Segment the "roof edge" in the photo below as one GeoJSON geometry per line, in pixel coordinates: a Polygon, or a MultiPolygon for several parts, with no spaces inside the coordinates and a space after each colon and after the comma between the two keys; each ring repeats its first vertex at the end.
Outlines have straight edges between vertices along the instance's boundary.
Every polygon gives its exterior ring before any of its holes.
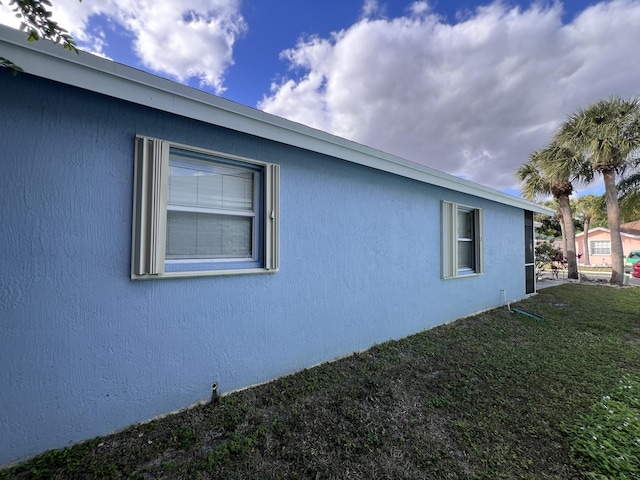
{"type": "MultiPolygon", "coordinates": [[[[623,228],[621,228],[620,231],[621,236],[623,236],[633,238],[639,238],[640,240],[640,235],[635,233],[630,233],[623,228]]],[[[598,231],[607,233],[611,233],[609,229],[605,227],[595,227],[588,230],[589,234],[598,231]]],[[[584,231],[575,234],[576,237],[580,236],[584,236],[584,231]]]]}

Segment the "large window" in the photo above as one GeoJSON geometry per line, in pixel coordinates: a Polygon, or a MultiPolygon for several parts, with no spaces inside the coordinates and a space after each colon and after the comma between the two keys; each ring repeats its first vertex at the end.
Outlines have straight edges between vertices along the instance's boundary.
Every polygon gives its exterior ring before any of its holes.
{"type": "Polygon", "coordinates": [[[590,241],[590,255],[611,255],[611,241],[590,241]]]}
{"type": "Polygon", "coordinates": [[[483,221],[481,209],[461,205],[444,201],[442,205],[442,275],[444,279],[475,274],[483,273],[483,221]]]}
{"type": "Polygon", "coordinates": [[[278,221],[279,167],[273,164],[195,148],[146,137],[137,137],[136,145],[132,269],[131,275],[133,279],[147,278],[260,272],[278,270],[278,221]]]}

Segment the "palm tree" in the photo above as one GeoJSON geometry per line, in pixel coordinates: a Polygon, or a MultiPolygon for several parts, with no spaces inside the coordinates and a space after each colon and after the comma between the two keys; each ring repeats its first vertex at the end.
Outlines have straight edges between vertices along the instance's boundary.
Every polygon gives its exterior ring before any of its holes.
{"type": "Polygon", "coordinates": [[[592,194],[588,194],[578,198],[575,204],[575,210],[577,215],[581,217],[584,223],[583,227],[584,231],[583,241],[584,243],[584,265],[590,265],[589,248],[589,231],[592,220],[604,217],[605,204],[603,196],[597,196],[592,194]]]}
{"type": "MultiPolygon", "coordinates": [[[[562,231],[566,254],[568,274],[568,278],[577,279],[578,275],[575,244],[575,231],[572,212],[569,198],[573,191],[573,187],[568,175],[550,173],[548,166],[558,161],[558,158],[571,153],[554,143],[542,150],[533,152],[530,156],[528,161],[517,170],[516,175],[521,183],[523,197],[534,202],[541,195],[552,195],[559,203],[559,218],[562,231]]],[[[569,161],[563,164],[568,165],[569,161]]]]}
{"type": "Polygon", "coordinates": [[[620,229],[620,215],[616,185],[616,175],[621,174],[630,163],[632,155],[640,149],[640,99],[635,98],[627,100],[615,97],[610,99],[601,101],[579,111],[567,120],[556,135],[554,141],[558,143],[575,149],[590,165],[593,171],[602,175],[604,183],[608,225],[611,237],[612,273],[610,283],[614,285],[622,285],[624,281],[624,260],[620,229]]]}

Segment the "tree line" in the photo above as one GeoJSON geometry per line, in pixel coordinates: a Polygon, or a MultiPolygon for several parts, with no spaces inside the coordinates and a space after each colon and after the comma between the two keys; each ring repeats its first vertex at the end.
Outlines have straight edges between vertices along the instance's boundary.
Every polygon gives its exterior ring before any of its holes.
{"type": "MultiPolygon", "coordinates": [[[[609,283],[621,286],[624,282],[624,256],[620,232],[621,212],[636,220],[640,215],[640,99],[612,97],[595,103],[571,115],[556,131],[546,147],[530,154],[528,161],[517,170],[516,175],[521,184],[522,193],[525,198],[534,201],[551,195],[556,203],[567,264],[568,278],[577,279],[578,275],[575,236],[574,212],[570,200],[575,185],[588,184],[600,177],[604,184],[605,193],[602,197],[588,196],[576,203],[584,224],[583,228],[588,242],[588,231],[593,220],[597,220],[604,205],[606,222],[611,236],[612,275],[609,283]]],[[[589,264],[588,250],[585,246],[585,263],[589,264]]]]}

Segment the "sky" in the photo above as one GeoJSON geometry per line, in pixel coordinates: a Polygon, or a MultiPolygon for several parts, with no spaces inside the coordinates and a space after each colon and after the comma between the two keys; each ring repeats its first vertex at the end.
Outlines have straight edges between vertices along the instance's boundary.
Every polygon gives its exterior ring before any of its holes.
{"type": "MultiPolygon", "coordinates": [[[[592,1],[588,0],[538,1],[435,0],[431,1],[373,0],[129,0],[52,0],[53,19],[69,30],[81,49],[235,101],[511,194],[520,194],[514,171],[527,160],[532,152],[547,145],[555,129],[570,115],[592,103],[612,96],[629,97],[640,95],[640,0],[592,1]]],[[[18,22],[8,6],[0,6],[0,23],[18,27],[18,22]]],[[[599,184],[578,188],[583,193],[602,193],[599,184]]]]}

